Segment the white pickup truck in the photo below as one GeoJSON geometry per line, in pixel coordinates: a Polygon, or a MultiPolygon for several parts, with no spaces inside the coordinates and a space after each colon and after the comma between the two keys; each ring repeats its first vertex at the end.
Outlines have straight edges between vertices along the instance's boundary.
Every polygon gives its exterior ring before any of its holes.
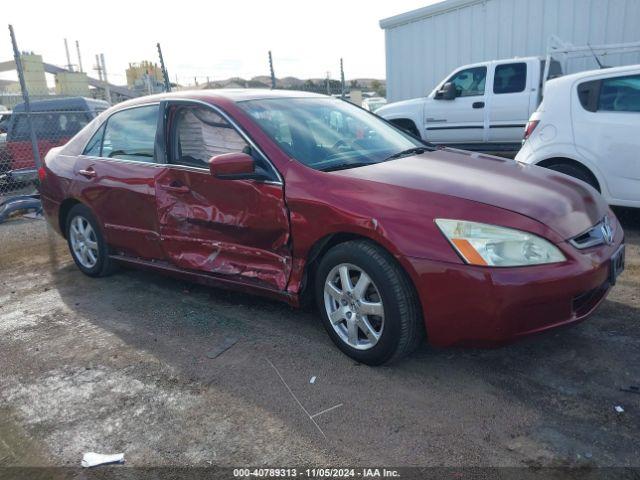
{"type": "Polygon", "coordinates": [[[553,60],[545,70],[546,60],[537,56],[485,62],[462,66],[443,79],[428,96],[389,104],[378,109],[376,113],[416,136],[435,144],[449,145],[465,149],[512,156],[520,149],[524,129],[530,116],[537,109],[542,97],[543,79],[562,75],[560,62],[553,60]]]}

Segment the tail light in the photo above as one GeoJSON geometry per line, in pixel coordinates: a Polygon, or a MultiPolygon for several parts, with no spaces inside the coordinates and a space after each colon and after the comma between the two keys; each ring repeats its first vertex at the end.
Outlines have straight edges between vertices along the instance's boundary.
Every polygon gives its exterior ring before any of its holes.
{"type": "Polygon", "coordinates": [[[46,176],[46,172],[44,167],[40,167],[38,170],[38,177],[40,181],[42,181],[44,180],[46,176]]]}
{"type": "Polygon", "coordinates": [[[533,121],[529,121],[525,129],[524,134],[523,140],[527,140],[531,135],[539,124],[539,120],[535,120],[533,121]]]}

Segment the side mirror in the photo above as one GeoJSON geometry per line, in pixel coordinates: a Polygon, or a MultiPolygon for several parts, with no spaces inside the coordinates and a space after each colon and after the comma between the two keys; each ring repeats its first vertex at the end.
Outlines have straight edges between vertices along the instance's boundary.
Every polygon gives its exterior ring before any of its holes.
{"type": "Polygon", "coordinates": [[[255,163],[253,158],[248,154],[241,152],[234,152],[213,156],[209,161],[210,174],[219,179],[250,179],[255,177],[255,163]]]}
{"type": "Polygon", "coordinates": [[[450,100],[454,100],[457,96],[457,91],[455,85],[451,82],[446,82],[441,88],[435,95],[435,99],[450,100]]]}

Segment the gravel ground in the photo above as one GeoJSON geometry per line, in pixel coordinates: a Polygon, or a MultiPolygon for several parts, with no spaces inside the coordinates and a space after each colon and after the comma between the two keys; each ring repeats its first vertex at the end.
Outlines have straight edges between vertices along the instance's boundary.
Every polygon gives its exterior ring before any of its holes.
{"type": "Polygon", "coordinates": [[[285,465],[558,466],[640,466],[640,395],[619,390],[640,382],[640,211],[619,210],[627,235],[627,269],[605,303],[590,320],[494,350],[435,349],[425,345],[406,362],[373,369],[344,357],[331,343],[313,311],[295,311],[282,304],[245,295],[204,288],[149,273],[125,269],[105,279],[88,279],[74,267],[63,240],[48,230],[43,220],[16,219],[0,226],[0,465],[38,465],[77,466],[84,451],[124,452],[129,466],[285,465]]]}

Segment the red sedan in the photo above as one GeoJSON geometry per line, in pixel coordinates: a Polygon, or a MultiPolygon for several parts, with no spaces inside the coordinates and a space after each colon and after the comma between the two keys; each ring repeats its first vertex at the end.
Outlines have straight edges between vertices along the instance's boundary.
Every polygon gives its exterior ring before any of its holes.
{"type": "Polygon", "coordinates": [[[89,276],[106,276],[116,263],[124,263],[219,287],[233,288],[277,298],[296,306],[314,297],[330,337],[343,352],[364,363],[380,364],[410,353],[425,335],[433,345],[496,345],[529,334],[584,319],[600,304],[624,267],[624,235],[619,222],[598,193],[588,185],[551,170],[458,150],[431,148],[370,113],[338,99],[307,93],[257,90],[220,90],[145,97],[120,104],[101,114],[66,145],[50,151],[40,172],[42,201],[49,222],[66,238],[77,267],[89,276]]]}

